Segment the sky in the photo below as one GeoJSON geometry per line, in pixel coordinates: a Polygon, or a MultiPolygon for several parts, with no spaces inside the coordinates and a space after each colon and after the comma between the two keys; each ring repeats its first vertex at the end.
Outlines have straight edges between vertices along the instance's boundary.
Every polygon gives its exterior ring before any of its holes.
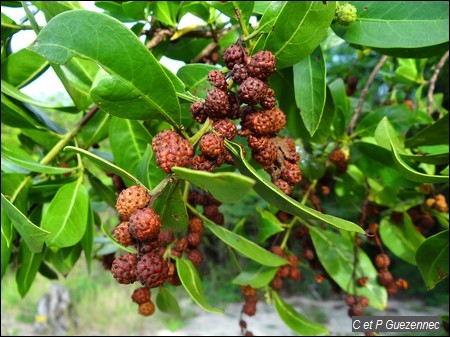
{"type": "MultiPolygon", "coordinates": [[[[46,72],[37,79],[25,87],[21,88],[22,92],[39,101],[44,102],[49,97],[60,96],[63,103],[70,104],[71,100],[64,87],[59,79],[50,67],[46,72]]],[[[33,42],[36,36],[32,30],[25,30],[15,34],[12,39],[12,50],[15,51],[25,48],[33,42]]],[[[24,14],[23,8],[2,7],[2,12],[18,23],[24,14]]],[[[176,73],[179,68],[184,65],[184,62],[173,60],[163,56],[160,62],[173,72],[176,73]]],[[[203,24],[202,20],[194,16],[188,14],[183,17],[179,24],[178,28],[181,29],[186,26],[196,24],[203,24]]],[[[80,1],[85,9],[102,12],[102,10],[95,6],[93,1],[80,1]]],[[[39,25],[45,25],[45,20],[42,13],[37,13],[36,18],[39,25]]]]}

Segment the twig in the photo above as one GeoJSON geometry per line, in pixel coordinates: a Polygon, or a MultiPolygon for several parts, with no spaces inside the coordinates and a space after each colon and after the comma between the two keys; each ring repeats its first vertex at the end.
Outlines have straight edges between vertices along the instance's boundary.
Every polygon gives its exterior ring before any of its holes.
{"type": "Polygon", "coordinates": [[[378,62],[371,73],[365,86],[363,89],[362,93],[357,106],[353,113],[352,119],[349,125],[347,130],[347,134],[350,135],[353,133],[355,126],[363,107],[363,105],[370,89],[373,84],[375,78],[381,68],[387,60],[389,56],[383,55],[378,62]]]}
{"type": "Polygon", "coordinates": [[[432,115],[433,111],[434,98],[433,97],[435,86],[438,76],[441,70],[445,64],[449,57],[449,51],[447,50],[438,63],[433,74],[433,75],[429,81],[429,87],[427,97],[427,111],[430,116],[432,115]]]}
{"type": "Polygon", "coordinates": [[[216,42],[212,42],[206,46],[191,62],[192,63],[196,63],[201,62],[203,58],[211,54],[216,48],[218,46],[216,42]]]}
{"type": "Polygon", "coordinates": [[[171,37],[174,33],[174,31],[167,29],[160,29],[162,30],[158,30],[154,31],[153,37],[150,40],[146,45],[147,49],[151,50],[153,48],[156,46],[166,38],[171,37]]]}
{"type": "MultiPolygon", "coordinates": [[[[172,29],[164,29],[159,28],[143,31],[143,33],[150,39],[145,46],[150,50],[155,47],[165,39],[170,38],[175,35],[179,31],[172,29]]],[[[205,29],[198,29],[187,32],[182,37],[197,38],[211,38],[217,40],[228,32],[237,26],[231,26],[231,27],[216,29],[217,30],[205,29]]]]}

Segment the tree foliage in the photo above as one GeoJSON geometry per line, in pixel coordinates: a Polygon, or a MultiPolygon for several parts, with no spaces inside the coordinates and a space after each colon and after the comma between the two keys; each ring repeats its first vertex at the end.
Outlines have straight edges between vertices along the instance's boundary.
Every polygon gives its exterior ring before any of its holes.
{"type": "MultiPolygon", "coordinates": [[[[82,256],[90,268],[94,258],[136,250],[122,246],[111,233],[120,222],[114,206],[121,190],[132,185],[144,186],[162,220],[162,229],[174,231],[176,238],[163,255],[172,261],[180,282],[195,302],[206,311],[220,313],[223,309],[212,306],[203,292],[201,269],[186,254],[176,256],[169,252],[187,235],[189,218],[195,215],[203,221],[207,241],[225,248],[236,269],[229,271],[237,288],[254,289],[272,302],[281,319],[299,335],[327,334],[326,328],[302,316],[281,298],[282,280],[297,267],[294,256],[300,259],[300,270],[311,269],[319,282],[326,279],[357,302],[364,298],[375,309],[385,310],[389,297],[406,288],[405,275],[392,275],[379,256],[384,254],[418,267],[428,290],[448,276],[448,83],[441,85],[448,66],[448,2],[318,2],[249,1],[117,2],[96,1],[97,11],[84,10],[82,2],[47,1],[2,2],[2,6],[23,7],[23,20],[17,23],[2,11],[2,207],[1,240],[2,278],[9,266],[14,270],[20,294],[25,297],[37,274],[47,270],[66,276],[82,256]],[[174,130],[196,149],[199,139],[211,130],[211,121],[199,126],[193,119],[189,108],[196,102],[204,102],[211,85],[207,76],[213,69],[228,74],[222,52],[232,44],[240,44],[251,56],[269,50],[276,58],[276,69],[267,82],[288,122],[279,135],[292,138],[299,153],[302,181],[287,196],[270,179],[266,171],[252,156],[244,136],[224,143],[234,162],[208,172],[177,166],[168,174],[158,166],[151,140],[163,130],[174,130]],[[63,106],[28,96],[21,89],[38,80],[47,71],[55,71],[73,104],[63,106]],[[213,199],[231,212],[222,224],[189,198],[190,191],[213,199]],[[25,49],[12,50],[12,42],[22,30],[34,30],[36,41],[25,49]],[[165,57],[184,62],[176,73],[163,65],[165,57]],[[179,23],[191,15],[203,23],[182,27],[179,23]],[[37,23],[38,13],[43,13],[45,22],[37,23]]],[[[180,314],[170,286],[161,286],[155,305],[163,312],[180,314]]]]}

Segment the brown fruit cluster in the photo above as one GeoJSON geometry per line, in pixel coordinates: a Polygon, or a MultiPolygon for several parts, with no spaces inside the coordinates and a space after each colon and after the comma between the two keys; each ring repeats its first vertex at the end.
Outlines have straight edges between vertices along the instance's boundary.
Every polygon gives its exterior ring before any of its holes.
{"type": "Polygon", "coordinates": [[[368,306],[370,302],[368,298],[364,296],[356,296],[348,294],[347,294],[345,298],[345,304],[349,307],[348,311],[348,315],[349,317],[356,316],[362,316],[364,313],[364,307],[368,306]]]}
{"type": "Polygon", "coordinates": [[[222,203],[216,199],[209,193],[202,193],[195,190],[189,191],[188,200],[189,204],[195,207],[195,206],[199,205],[203,207],[203,215],[209,219],[213,222],[218,225],[224,225],[224,215],[220,212],[219,207],[222,203]]]}
{"type": "Polygon", "coordinates": [[[150,289],[163,285],[166,280],[173,284],[177,283],[178,275],[173,267],[173,261],[164,257],[167,246],[175,241],[173,232],[161,229],[162,224],[159,215],[150,207],[150,197],[146,189],[141,186],[132,186],[122,190],[117,198],[116,208],[122,221],[114,230],[114,236],[117,242],[127,247],[135,246],[137,253],[125,253],[114,259],[111,268],[112,275],[119,284],[131,284],[139,280],[142,287],[135,290],[131,299],[139,305],[138,313],[144,316],[151,316],[155,310],[155,306],[150,299],[150,289]]]}
{"type": "Polygon", "coordinates": [[[342,174],[346,172],[347,170],[348,164],[348,160],[346,157],[345,153],[340,149],[335,149],[330,153],[328,158],[330,162],[336,165],[337,171],[338,173],[342,174]]]}
{"type": "Polygon", "coordinates": [[[233,159],[224,145],[224,140],[232,140],[237,134],[244,137],[248,137],[248,144],[252,151],[252,158],[258,163],[270,174],[272,182],[286,194],[290,195],[294,186],[300,182],[302,177],[299,165],[299,158],[294,141],[290,138],[276,136],[286,126],[286,117],[282,110],[276,107],[276,100],[274,96],[274,90],[269,87],[268,78],[275,71],[276,65],[275,56],[269,51],[259,51],[251,57],[241,43],[236,43],[225,49],[223,53],[223,59],[229,71],[227,75],[217,70],[209,71],[208,80],[214,88],[209,90],[204,101],[198,101],[191,105],[192,118],[200,123],[204,123],[209,117],[213,122],[213,132],[203,135],[199,142],[200,153],[192,157],[191,168],[210,172],[225,163],[233,165],[233,159]],[[231,120],[240,119],[240,129],[238,133],[236,126],[231,120]]]}
{"type": "Polygon", "coordinates": [[[400,278],[395,280],[388,268],[390,264],[390,259],[388,255],[384,253],[379,253],[375,258],[375,264],[378,269],[378,282],[387,289],[388,295],[391,296],[396,295],[400,289],[407,289],[409,283],[405,280],[400,278]]]}
{"type": "Polygon", "coordinates": [[[283,279],[287,279],[287,278],[291,279],[295,281],[300,281],[301,277],[301,272],[299,268],[299,259],[294,254],[286,255],[280,246],[273,246],[271,249],[272,252],[277,255],[288,260],[291,264],[281,266],[279,267],[275,276],[271,282],[272,288],[277,289],[281,289],[283,286],[283,279]]]}
{"type": "Polygon", "coordinates": [[[140,287],[140,288],[135,289],[131,297],[132,301],[138,304],[138,312],[139,314],[144,316],[148,316],[152,315],[155,311],[155,306],[153,302],[151,300],[151,293],[149,288],[144,287],[140,287]]]}
{"type": "Polygon", "coordinates": [[[244,297],[244,304],[242,309],[242,313],[246,314],[248,316],[253,316],[256,314],[257,308],[257,303],[259,299],[255,289],[249,286],[241,286],[241,291],[244,297]]]}
{"type": "Polygon", "coordinates": [[[448,212],[448,205],[445,196],[442,194],[437,194],[436,196],[425,199],[424,206],[429,209],[434,209],[442,213],[448,212]]]}
{"type": "Polygon", "coordinates": [[[246,286],[241,286],[241,292],[244,297],[244,303],[241,312],[241,316],[239,324],[241,331],[241,336],[253,336],[252,332],[248,330],[247,326],[247,322],[242,318],[243,313],[248,316],[254,316],[256,313],[256,307],[258,300],[258,296],[256,293],[256,289],[248,285],[244,285],[246,286]]]}

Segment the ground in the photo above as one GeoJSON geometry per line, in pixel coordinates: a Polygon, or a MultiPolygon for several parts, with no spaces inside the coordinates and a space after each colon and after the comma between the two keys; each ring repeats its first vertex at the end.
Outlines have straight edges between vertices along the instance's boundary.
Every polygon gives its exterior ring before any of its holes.
{"type": "MultiPolygon", "coordinates": [[[[239,320],[239,314],[242,303],[231,303],[225,306],[225,314],[212,314],[204,311],[186,298],[180,301],[181,309],[189,316],[181,323],[168,320],[165,314],[159,313],[152,317],[138,318],[140,324],[128,323],[133,324],[133,333],[126,333],[127,327],[127,321],[122,322],[123,331],[117,332],[117,334],[157,336],[236,336],[240,335],[239,320]]],[[[292,297],[285,300],[306,317],[323,324],[328,328],[331,336],[339,336],[350,335],[361,336],[364,334],[351,332],[351,320],[347,315],[347,308],[341,299],[331,299],[318,301],[312,298],[300,297],[292,297]]],[[[296,336],[293,332],[281,321],[272,306],[261,301],[258,305],[257,314],[253,317],[245,317],[250,331],[256,336],[296,336]]],[[[372,315],[392,315],[399,316],[434,315],[438,316],[446,312],[449,308],[439,308],[432,306],[426,306],[421,300],[401,300],[389,300],[389,308],[383,312],[379,312],[370,308],[365,311],[372,315]]],[[[26,336],[38,335],[32,325],[13,321],[7,314],[2,313],[1,326],[1,336],[21,335],[26,336]]],[[[87,329],[90,325],[83,324],[86,322],[78,322],[78,327],[68,334],[75,335],[107,335],[102,327],[94,325],[87,329]]],[[[110,321],[115,319],[111,316],[110,321]]]]}

